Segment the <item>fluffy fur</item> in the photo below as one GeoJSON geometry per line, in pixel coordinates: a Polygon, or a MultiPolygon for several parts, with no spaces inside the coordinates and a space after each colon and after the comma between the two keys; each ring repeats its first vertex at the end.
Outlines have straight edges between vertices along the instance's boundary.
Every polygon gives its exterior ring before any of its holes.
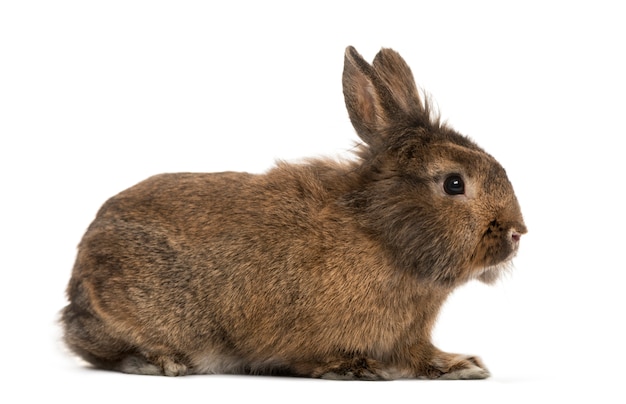
{"type": "Polygon", "coordinates": [[[421,100],[410,69],[395,51],[383,48],[370,65],[351,47],[346,49],[343,86],[349,116],[363,143],[355,161],[312,160],[302,164],[281,163],[263,175],[231,172],[203,174],[191,173],[156,175],[107,200],[82,239],[68,289],[69,305],[61,312],[67,346],[95,367],[133,373],[176,376],[197,373],[262,373],[340,379],[444,378],[483,378],[490,375],[479,358],[441,352],[429,340],[438,313],[447,296],[456,287],[474,278],[493,283],[502,266],[516,254],[521,234],[526,232],[519,205],[503,168],[472,141],[432,118],[428,105],[421,100]],[[452,174],[463,180],[464,192],[450,194],[445,183],[452,174]]]}

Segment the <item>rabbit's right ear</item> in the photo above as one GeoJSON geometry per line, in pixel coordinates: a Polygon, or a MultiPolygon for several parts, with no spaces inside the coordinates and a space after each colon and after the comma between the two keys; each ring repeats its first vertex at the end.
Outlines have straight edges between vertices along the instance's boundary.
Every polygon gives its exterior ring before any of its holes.
{"type": "Polygon", "coordinates": [[[422,108],[417,89],[411,72],[408,66],[398,53],[390,49],[382,49],[375,58],[373,65],[368,64],[355,49],[351,46],[346,49],[345,55],[343,77],[343,90],[347,109],[352,123],[361,139],[370,145],[374,145],[383,140],[381,136],[382,129],[395,125],[420,112],[422,108]]]}

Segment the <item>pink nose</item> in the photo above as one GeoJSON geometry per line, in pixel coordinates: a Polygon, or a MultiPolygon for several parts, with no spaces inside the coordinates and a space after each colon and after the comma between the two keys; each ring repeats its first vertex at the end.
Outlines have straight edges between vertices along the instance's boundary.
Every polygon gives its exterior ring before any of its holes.
{"type": "Polygon", "coordinates": [[[515,242],[519,242],[521,238],[521,234],[515,231],[513,231],[511,235],[512,240],[515,242]]]}

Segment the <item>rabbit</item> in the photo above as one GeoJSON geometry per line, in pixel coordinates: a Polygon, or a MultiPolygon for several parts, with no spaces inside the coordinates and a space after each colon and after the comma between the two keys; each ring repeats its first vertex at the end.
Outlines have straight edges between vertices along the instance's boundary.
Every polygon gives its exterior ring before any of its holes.
{"type": "Polygon", "coordinates": [[[353,47],[347,47],[344,60],[343,89],[348,115],[362,143],[355,147],[355,157],[343,160],[315,158],[294,163],[280,162],[263,174],[233,172],[160,174],[147,179],[107,200],[81,239],[67,292],[69,303],[61,312],[64,340],[71,351],[97,368],[136,374],[176,376],[192,374],[261,374],[346,380],[435,379],[482,379],[491,375],[479,357],[442,352],[431,343],[431,333],[441,307],[455,288],[473,279],[493,284],[517,253],[522,235],[527,231],[515,193],[502,166],[473,141],[442,123],[418,88],[406,62],[392,49],[382,48],[370,65],[353,47]]]}

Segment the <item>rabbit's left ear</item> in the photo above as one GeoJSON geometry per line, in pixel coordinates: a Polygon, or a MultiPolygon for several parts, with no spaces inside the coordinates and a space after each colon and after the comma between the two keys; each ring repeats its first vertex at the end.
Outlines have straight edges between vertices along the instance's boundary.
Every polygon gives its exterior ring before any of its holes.
{"type": "Polygon", "coordinates": [[[409,67],[396,51],[389,49],[382,49],[375,58],[373,65],[368,64],[353,47],[347,47],[345,55],[343,78],[343,89],[346,105],[352,123],[360,137],[369,145],[378,144],[382,139],[383,129],[401,124],[405,124],[409,121],[415,122],[423,110],[418,91],[409,67]]]}

